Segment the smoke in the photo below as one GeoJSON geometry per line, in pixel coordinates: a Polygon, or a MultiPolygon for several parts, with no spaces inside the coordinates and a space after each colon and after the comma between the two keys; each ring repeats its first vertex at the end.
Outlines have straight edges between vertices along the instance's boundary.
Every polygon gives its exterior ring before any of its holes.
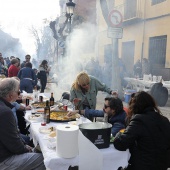
{"type": "Polygon", "coordinates": [[[88,23],[83,23],[83,24],[73,30],[69,36],[67,36],[66,45],[67,52],[66,50],[65,53],[66,54],[61,63],[57,66],[58,68],[57,74],[58,80],[58,85],[62,87],[64,86],[66,87],[68,91],[70,89],[72,84],[76,78],[76,76],[79,72],[84,70],[86,64],[92,57],[95,58],[95,47],[96,35],[97,31],[96,30],[96,26],[92,24],[88,23]]]}

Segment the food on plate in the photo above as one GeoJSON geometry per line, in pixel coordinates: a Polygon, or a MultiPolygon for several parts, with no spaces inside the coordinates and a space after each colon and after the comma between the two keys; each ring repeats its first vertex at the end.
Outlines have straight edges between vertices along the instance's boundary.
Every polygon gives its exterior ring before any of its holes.
{"type": "Polygon", "coordinates": [[[50,133],[55,131],[55,128],[53,127],[40,127],[39,129],[40,133],[50,134],[50,133]]]}
{"type": "Polygon", "coordinates": [[[50,115],[50,119],[52,120],[63,121],[72,120],[77,118],[81,116],[78,114],[73,115],[71,116],[67,116],[68,112],[66,111],[54,111],[56,112],[52,111],[50,115]]]}
{"type": "Polygon", "coordinates": [[[49,136],[52,137],[56,137],[56,131],[51,131],[53,132],[50,132],[49,136]]]}
{"type": "Polygon", "coordinates": [[[77,121],[69,121],[68,124],[73,125],[78,125],[77,121]]]}
{"type": "Polygon", "coordinates": [[[46,104],[45,102],[35,102],[37,103],[32,103],[32,106],[36,108],[43,108],[47,105],[46,104]]]}
{"type": "Polygon", "coordinates": [[[36,120],[41,119],[42,115],[40,114],[33,114],[35,115],[31,115],[27,118],[29,118],[29,120],[36,120]]]}
{"type": "Polygon", "coordinates": [[[125,130],[126,129],[121,129],[119,132],[123,133],[125,130]]]}

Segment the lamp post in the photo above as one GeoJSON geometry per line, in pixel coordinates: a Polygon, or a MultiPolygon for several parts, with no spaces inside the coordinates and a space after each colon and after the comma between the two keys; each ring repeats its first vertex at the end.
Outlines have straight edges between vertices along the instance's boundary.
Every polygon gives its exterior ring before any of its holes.
{"type": "Polygon", "coordinates": [[[68,32],[71,33],[71,21],[73,13],[74,13],[74,9],[76,4],[73,2],[71,1],[73,0],[68,0],[70,1],[66,3],[66,16],[68,19],[68,32]]]}

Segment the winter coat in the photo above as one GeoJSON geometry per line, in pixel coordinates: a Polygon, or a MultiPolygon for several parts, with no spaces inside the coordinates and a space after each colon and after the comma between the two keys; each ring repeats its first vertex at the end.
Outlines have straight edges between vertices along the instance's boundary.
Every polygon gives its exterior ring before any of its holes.
{"type": "MultiPolygon", "coordinates": [[[[96,103],[97,95],[98,91],[104,91],[108,93],[111,93],[111,89],[109,88],[104,84],[99,81],[99,80],[92,76],[88,76],[90,77],[90,90],[84,95],[82,91],[80,90],[76,90],[72,88],[71,87],[70,94],[70,101],[73,101],[74,98],[79,98],[81,99],[81,103],[85,100],[86,96],[91,109],[95,109],[96,107],[96,103]]],[[[82,103],[81,105],[80,103],[80,108],[78,109],[83,110],[83,108],[82,103]]]]}
{"type": "Polygon", "coordinates": [[[117,134],[115,139],[113,143],[116,149],[123,151],[129,148],[131,153],[131,157],[129,163],[132,165],[129,165],[128,170],[166,170],[167,168],[167,151],[170,147],[170,124],[169,120],[165,117],[155,112],[153,108],[147,108],[144,112],[143,114],[136,114],[131,120],[124,133],[120,134],[122,133],[117,134]]]}

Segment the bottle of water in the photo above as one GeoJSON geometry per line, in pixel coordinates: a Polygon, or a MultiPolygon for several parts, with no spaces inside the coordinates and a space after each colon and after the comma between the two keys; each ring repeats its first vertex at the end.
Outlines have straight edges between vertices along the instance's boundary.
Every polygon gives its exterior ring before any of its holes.
{"type": "Polygon", "coordinates": [[[38,94],[37,87],[35,87],[33,91],[33,100],[34,102],[38,102],[38,94]]]}

